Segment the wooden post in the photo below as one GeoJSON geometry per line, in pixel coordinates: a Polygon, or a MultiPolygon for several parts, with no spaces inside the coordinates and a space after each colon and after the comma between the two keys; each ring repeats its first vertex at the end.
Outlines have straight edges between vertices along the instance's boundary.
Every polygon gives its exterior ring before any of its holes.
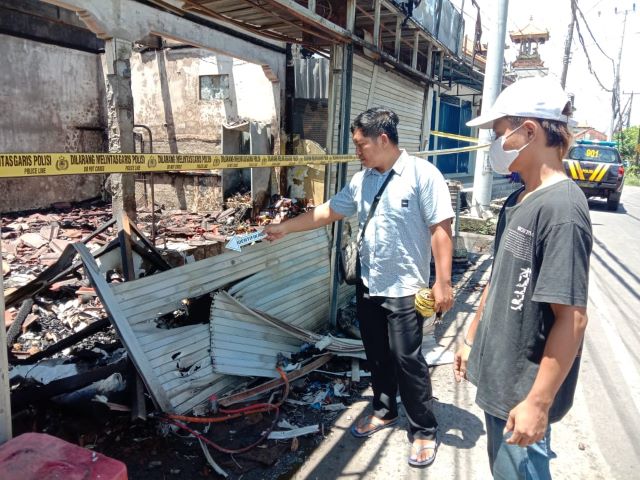
{"type": "Polygon", "coordinates": [[[428,47],[427,58],[427,63],[426,72],[427,78],[428,76],[430,80],[433,78],[433,50],[434,48],[432,44],[430,43],[428,47]]]}
{"type": "Polygon", "coordinates": [[[315,13],[316,11],[316,0],[308,0],[308,4],[307,8],[312,12],[315,13]]]}
{"type": "Polygon", "coordinates": [[[413,69],[417,69],[417,65],[419,46],[419,32],[417,29],[414,34],[414,39],[412,55],[412,67],[413,69]]]}
{"type": "MultiPolygon", "coordinates": [[[[3,275],[0,270],[0,318],[2,323],[0,325],[0,444],[4,443],[12,438],[12,426],[10,396],[10,387],[8,369],[8,360],[6,332],[4,325],[5,306],[3,280],[3,275]]],[[[2,247],[0,241],[0,265],[2,261],[2,247]]]]}
{"type": "Polygon", "coordinates": [[[400,61],[400,49],[401,43],[402,25],[403,19],[399,14],[396,19],[395,43],[394,48],[394,53],[395,57],[398,62],[400,61]]]}
{"type": "MultiPolygon", "coordinates": [[[[426,88],[425,108],[423,112],[424,117],[422,135],[421,149],[428,150],[431,132],[431,119],[433,111],[433,102],[434,88],[433,84],[429,83],[426,88]]],[[[432,61],[433,57],[433,45],[429,42],[427,54],[427,61],[426,74],[431,80],[433,77],[433,65],[432,61]]]]}
{"type": "Polygon", "coordinates": [[[130,281],[135,279],[135,275],[131,244],[131,228],[129,219],[124,211],[118,220],[118,237],[120,244],[121,259],[123,272],[126,281],[130,281]]]}
{"type": "MultiPolygon", "coordinates": [[[[130,221],[125,212],[121,212],[121,216],[118,220],[118,238],[120,243],[120,247],[123,275],[126,281],[130,281],[135,280],[135,274],[131,244],[131,226],[130,221]]],[[[145,420],[147,416],[144,392],[144,383],[137,371],[133,368],[133,375],[135,379],[135,383],[132,395],[132,403],[131,416],[132,420],[139,419],[145,420]]]]}
{"type": "MultiPolygon", "coordinates": [[[[130,59],[132,48],[131,42],[119,39],[110,39],[105,42],[105,53],[103,57],[103,66],[105,86],[107,101],[108,140],[110,153],[134,153],[134,146],[133,127],[134,121],[131,82],[130,59]]],[[[136,219],[135,187],[135,174],[111,174],[110,183],[112,195],[112,205],[114,218],[119,218],[121,212],[126,212],[130,219],[136,219]]]]}
{"type": "Polygon", "coordinates": [[[375,0],[374,26],[373,37],[373,42],[376,47],[380,49],[380,32],[381,10],[381,0],[375,0]]]}
{"type": "Polygon", "coordinates": [[[346,29],[353,34],[355,30],[356,6],[356,0],[347,0],[347,12],[346,29]]]}

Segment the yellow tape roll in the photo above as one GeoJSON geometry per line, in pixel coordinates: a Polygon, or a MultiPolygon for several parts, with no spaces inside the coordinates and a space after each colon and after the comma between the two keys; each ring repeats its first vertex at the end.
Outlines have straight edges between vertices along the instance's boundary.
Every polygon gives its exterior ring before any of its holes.
{"type": "Polygon", "coordinates": [[[433,296],[431,288],[423,288],[418,291],[415,296],[415,308],[423,317],[428,318],[435,314],[435,300],[433,296]]]}

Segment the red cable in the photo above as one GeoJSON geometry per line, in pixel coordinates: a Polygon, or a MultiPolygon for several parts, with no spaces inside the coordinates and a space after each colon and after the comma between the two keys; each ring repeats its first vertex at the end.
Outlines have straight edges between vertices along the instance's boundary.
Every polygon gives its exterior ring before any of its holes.
{"type": "Polygon", "coordinates": [[[246,452],[254,448],[263,442],[273,430],[276,423],[279,418],[279,409],[276,409],[277,414],[268,430],[255,442],[248,446],[238,449],[228,449],[217,444],[198,432],[192,429],[186,425],[176,420],[170,419],[165,420],[187,431],[199,439],[203,441],[217,450],[229,454],[237,454],[246,452]]]}
{"type": "Polygon", "coordinates": [[[275,404],[267,403],[256,404],[236,409],[220,409],[221,412],[228,415],[213,417],[196,417],[167,414],[162,420],[172,424],[187,431],[199,439],[221,452],[231,454],[243,453],[254,448],[264,441],[273,430],[279,417],[279,408],[284,402],[288,396],[289,392],[289,381],[284,371],[278,367],[277,370],[284,382],[285,386],[281,400],[275,404]],[[246,415],[264,412],[267,412],[275,410],[276,414],[275,418],[268,430],[255,442],[249,446],[238,449],[228,449],[217,444],[188,426],[181,422],[206,423],[219,423],[246,415]]]}

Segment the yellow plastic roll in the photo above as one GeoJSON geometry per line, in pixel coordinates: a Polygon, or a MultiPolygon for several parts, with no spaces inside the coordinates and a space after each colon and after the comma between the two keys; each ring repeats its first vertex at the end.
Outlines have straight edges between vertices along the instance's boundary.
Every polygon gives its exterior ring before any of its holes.
{"type": "Polygon", "coordinates": [[[433,316],[435,313],[435,300],[433,296],[431,288],[423,288],[418,291],[415,296],[415,307],[417,311],[421,315],[426,318],[433,316]]]}

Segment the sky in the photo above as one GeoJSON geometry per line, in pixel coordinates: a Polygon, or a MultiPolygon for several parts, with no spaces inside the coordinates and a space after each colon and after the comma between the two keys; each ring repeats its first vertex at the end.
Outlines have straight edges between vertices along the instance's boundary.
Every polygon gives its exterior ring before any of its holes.
{"type": "MultiPolygon", "coordinates": [[[[578,4],[598,43],[607,55],[617,61],[621,43],[624,11],[628,10],[621,65],[621,88],[623,92],[637,92],[632,103],[631,125],[640,125],[640,64],[638,52],[640,48],[640,0],[578,0],[578,4]],[[631,11],[635,2],[636,12],[631,11]]],[[[510,63],[517,55],[517,46],[511,43],[508,32],[524,28],[533,19],[533,24],[543,30],[548,29],[551,37],[539,50],[542,59],[549,70],[549,74],[560,78],[565,41],[571,17],[571,0],[510,0],[506,42],[510,48],[505,51],[505,57],[510,63]]],[[[604,91],[589,71],[586,58],[575,31],[571,51],[571,61],[568,72],[566,90],[574,94],[576,111],[573,117],[581,124],[587,124],[604,132],[609,132],[611,117],[611,93],[604,91]]],[[[605,86],[610,89],[613,85],[614,73],[612,63],[600,52],[581,21],[580,28],[594,69],[605,86]]],[[[496,15],[495,11],[497,0],[475,0],[480,7],[483,29],[482,43],[486,43],[496,15]]],[[[473,36],[477,10],[469,0],[464,1],[466,35],[473,36]]],[[[463,0],[452,0],[453,4],[460,10],[463,0]]],[[[622,106],[629,100],[630,95],[622,95],[622,106]]]]}

